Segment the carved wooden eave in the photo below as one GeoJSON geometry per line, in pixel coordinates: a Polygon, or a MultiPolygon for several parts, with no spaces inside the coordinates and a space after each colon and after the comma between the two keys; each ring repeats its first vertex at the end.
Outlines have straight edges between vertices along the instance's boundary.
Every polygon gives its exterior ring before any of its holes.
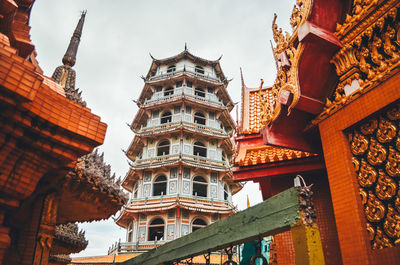
{"type": "Polygon", "coordinates": [[[314,149],[315,143],[309,142],[308,138],[313,139],[316,135],[316,131],[304,132],[307,123],[314,117],[322,111],[325,100],[336,84],[336,76],[332,67],[329,62],[335,52],[341,47],[341,43],[333,33],[337,23],[341,18],[345,6],[339,1],[305,0],[298,1],[291,18],[291,23],[294,28],[293,35],[283,34],[276,24],[274,19],[273,26],[274,38],[276,45],[274,52],[278,65],[278,73],[277,78],[271,90],[275,98],[274,104],[268,104],[264,102],[264,108],[261,122],[264,126],[263,132],[265,144],[273,145],[313,152],[320,152],[319,143],[314,149]]]}
{"type": "Polygon", "coordinates": [[[138,175],[139,171],[132,168],[130,168],[123,180],[121,186],[126,190],[131,193],[132,193],[133,189],[133,185],[141,178],[139,174],[138,175]]]}
{"type": "Polygon", "coordinates": [[[55,233],[54,242],[51,251],[50,255],[60,255],[64,254],[77,253],[83,250],[88,246],[88,242],[85,238],[85,234],[83,231],[79,231],[77,224],[73,223],[67,223],[69,224],[57,225],[55,233]]]}
{"type": "Polygon", "coordinates": [[[136,135],[135,136],[128,148],[126,155],[130,160],[135,161],[137,156],[139,155],[139,151],[142,150],[142,149],[145,144],[142,138],[136,135]]]}
{"type": "Polygon", "coordinates": [[[87,221],[92,221],[106,219],[117,212],[128,200],[128,196],[122,190],[120,186],[121,180],[115,180],[115,175],[111,175],[110,169],[109,165],[104,164],[103,159],[103,155],[99,155],[96,151],[79,159],[77,165],[74,170],[70,172],[66,177],[66,181],[63,186],[62,195],[60,198],[59,207],[63,210],[58,213],[57,222],[61,224],[76,221],[80,222],[87,221]]]}
{"type": "Polygon", "coordinates": [[[335,33],[338,38],[345,44],[332,58],[331,63],[335,65],[337,75],[339,78],[339,82],[331,97],[327,99],[323,111],[308,126],[313,127],[377,86],[395,74],[400,70],[400,52],[399,48],[400,41],[399,28],[400,26],[398,10],[400,6],[400,2],[393,0],[379,0],[377,1],[368,1],[354,2],[351,11],[347,15],[343,24],[338,24],[335,33]]]}

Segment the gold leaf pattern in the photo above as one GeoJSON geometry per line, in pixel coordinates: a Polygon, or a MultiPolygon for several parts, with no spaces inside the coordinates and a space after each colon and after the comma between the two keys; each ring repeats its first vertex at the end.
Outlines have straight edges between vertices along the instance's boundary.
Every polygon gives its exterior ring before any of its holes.
{"type": "Polygon", "coordinates": [[[362,187],[369,187],[376,182],[377,173],[374,168],[367,163],[363,158],[361,161],[361,166],[359,171],[358,178],[359,182],[362,187]]]}
{"type": "Polygon", "coordinates": [[[396,106],[392,108],[388,111],[387,110],[387,115],[390,120],[396,120],[400,119],[400,104],[397,104],[396,106]]]}
{"type": "Polygon", "coordinates": [[[370,240],[372,241],[374,239],[375,235],[375,230],[373,226],[369,223],[367,223],[367,230],[369,234],[370,240]]]}
{"type": "Polygon", "coordinates": [[[387,247],[393,247],[393,244],[392,244],[387,236],[385,236],[384,232],[378,227],[376,231],[376,234],[375,239],[373,242],[373,248],[376,249],[381,249],[387,247]]]}
{"type": "Polygon", "coordinates": [[[362,155],[368,148],[368,139],[364,136],[361,134],[357,132],[355,132],[352,138],[351,145],[351,150],[354,155],[362,155]]]}
{"type": "Polygon", "coordinates": [[[367,158],[369,163],[374,166],[382,164],[386,159],[387,155],[387,152],[385,148],[374,139],[372,137],[371,142],[367,156],[367,158]]]}
{"type": "Polygon", "coordinates": [[[361,201],[364,206],[367,202],[368,196],[368,195],[366,191],[364,189],[360,188],[359,191],[361,197],[361,201]]]}
{"type": "Polygon", "coordinates": [[[395,150],[391,145],[389,149],[389,154],[387,160],[386,166],[385,167],[386,171],[390,176],[395,177],[399,177],[400,175],[400,169],[399,165],[400,161],[400,154],[397,152],[395,150]]]}
{"type": "Polygon", "coordinates": [[[382,220],[385,215],[385,207],[383,203],[370,191],[369,190],[367,203],[365,207],[365,211],[367,219],[371,222],[378,222],[382,220]]]}
{"type": "Polygon", "coordinates": [[[376,187],[375,193],[379,199],[383,200],[387,200],[392,198],[395,195],[397,186],[396,185],[395,181],[385,174],[383,170],[379,169],[379,176],[376,187]]]}
{"type": "Polygon", "coordinates": [[[394,124],[385,119],[381,118],[379,123],[379,127],[377,131],[376,136],[379,142],[384,143],[391,141],[394,138],[396,134],[396,128],[394,124]]]}
{"type": "Polygon", "coordinates": [[[384,230],[386,234],[390,237],[397,239],[399,239],[400,237],[400,216],[396,211],[390,204],[388,207],[388,211],[384,224],[384,230]]]}
{"type": "Polygon", "coordinates": [[[377,119],[372,119],[368,121],[360,126],[360,130],[362,134],[367,135],[373,134],[375,130],[376,130],[378,126],[378,122],[377,119]]]}

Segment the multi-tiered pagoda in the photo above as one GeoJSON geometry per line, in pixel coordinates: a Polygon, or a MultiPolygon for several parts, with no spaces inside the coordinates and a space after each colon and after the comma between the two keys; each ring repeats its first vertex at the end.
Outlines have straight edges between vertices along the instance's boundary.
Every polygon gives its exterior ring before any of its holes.
{"type": "Polygon", "coordinates": [[[231,138],[236,126],[229,113],[233,107],[232,101],[226,90],[228,82],[221,69],[219,60],[211,61],[194,56],[186,50],[175,56],[161,60],[153,59],[149,72],[144,78],[145,84],[137,101],[139,110],[130,127],[136,134],[126,153],[131,162],[129,171],[123,181],[122,186],[131,193],[131,198],[116,222],[122,227],[127,229],[126,242],[121,242],[109,252],[138,252],[145,251],[187,234],[227,216],[235,211],[232,205],[232,195],[241,189],[241,185],[233,183],[231,169],[232,145],[231,138]]]}

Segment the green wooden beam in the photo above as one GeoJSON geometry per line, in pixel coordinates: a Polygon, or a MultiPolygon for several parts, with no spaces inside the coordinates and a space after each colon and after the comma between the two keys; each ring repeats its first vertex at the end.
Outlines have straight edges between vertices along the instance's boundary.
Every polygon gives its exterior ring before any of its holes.
{"type": "Polygon", "coordinates": [[[235,214],[201,229],[182,237],[167,243],[157,249],[153,249],[137,257],[121,263],[127,265],[151,265],[162,264],[176,260],[179,260],[209,252],[219,250],[231,246],[257,239],[257,238],[290,230],[292,226],[296,226],[300,218],[299,205],[299,193],[296,188],[291,188],[257,205],[235,214]]]}

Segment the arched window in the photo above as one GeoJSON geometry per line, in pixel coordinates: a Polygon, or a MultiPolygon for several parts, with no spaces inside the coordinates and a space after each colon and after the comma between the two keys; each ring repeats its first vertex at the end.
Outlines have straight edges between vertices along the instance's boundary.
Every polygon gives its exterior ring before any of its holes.
{"type": "Polygon", "coordinates": [[[206,124],[206,120],[205,115],[199,112],[196,112],[194,115],[194,123],[204,125],[206,124]]]}
{"type": "Polygon", "coordinates": [[[195,176],[193,180],[193,195],[203,197],[207,197],[207,188],[208,184],[206,180],[203,177],[199,176],[195,176]]]}
{"type": "Polygon", "coordinates": [[[164,112],[161,116],[160,124],[161,122],[161,124],[170,123],[172,120],[172,115],[170,111],[168,111],[164,112]]]}
{"type": "Polygon", "coordinates": [[[175,94],[174,93],[174,88],[173,87],[169,87],[165,89],[164,92],[164,96],[167,96],[175,94]]]}
{"type": "Polygon", "coordinates": [[[201,88],[197,87],[196,89],[195,87],[195,96],[204,97],[205,97],[205,92],[203,88],[201,88]]]}
{"type": "Polygon", "coordinates": [[[169,155],[170,146],[170,142],[168,140],[164,140],[162,141],[158,144],[157,151],[157,156],[168,155],[169,155]]]}
{"type": "Polygon", "coordinates": [[[155,196],[166,195],[167,185],[167,179],[165,175],[159,175],[155,180],[153,184],[153,196],[155,196]]]}
{"type": "Polygon", "coordinates": [[[199,142],[195,142],[193,148],[193,155],[198,156],[207,157],[207,149],[203,143],[199,142]]]}
{"type": "Polygon", "coordinates": [[[206,222],[203,220],[199,218],[196,218],[192,223],[192,232],[193,232],[203,227],[207,226],[206,222]]]}
{"type": "Polygon", "coordinates": [[[170,65],[169,67],[168,65],[167,72],[167,73],[171,73],[176,71],[176,66],[174,65],[170,65]]]}
{"type": "Polygon", "coordinates": [[[159,241],[164,239],[164,222],[161,218],[157,218],[151,222],[149,226],[149,230],[148,241],[159,241]]]}
{"type": "Polygon", "coordinates": [[[205,72],[203,67],[198,65],[196,65],[195,68],[195,72],[200,74],[204,74],[205,72]]]}
{"type": "Polygon", "coordinates": [[[229,194],[228,186],[225,184],[224,187],[224,200],[228,200],[229,194]]]}

